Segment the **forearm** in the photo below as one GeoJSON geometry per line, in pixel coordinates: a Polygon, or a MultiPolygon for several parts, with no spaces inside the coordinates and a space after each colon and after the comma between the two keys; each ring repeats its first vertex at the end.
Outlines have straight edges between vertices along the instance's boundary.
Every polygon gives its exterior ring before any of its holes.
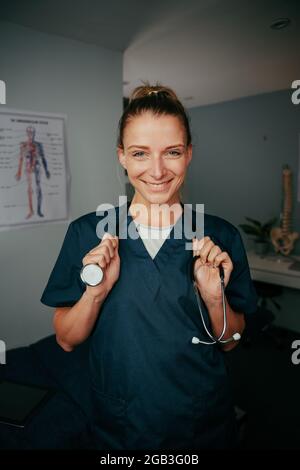
{"type": "Polygon", "coordinates": [[[83,294],[79,301],[73,307],[60,308],[56,310],[54,318],[54,325],[57,341],[66,351],[72,351],[74,347],[83,342],[90,334],[98,317],[102,305],[106,297],[106,293],[104,291],[102,295],[96,297],[92,296],[87,289],[83,294]]]}
{"type": "MultiPolygon", "coordinates": [[[[245,323],[244,314],[235,312],[230,306],[225,295],[226,317],[226,330],[222,340],[225,340],[231,337],[235,333],[239,333],[241,336],[245,327],[245,323]]],[[[210,318],[213,333],[215,337],[219,337],[223,331],[224,323],[223,305],[222,300],[211,303],[206,303],[206,304],[210,318]]],[[[232,341],[226,344],[222,344],[222,349],[225,351],[232,349],[237,345],[238,341],[232,341]]]]}

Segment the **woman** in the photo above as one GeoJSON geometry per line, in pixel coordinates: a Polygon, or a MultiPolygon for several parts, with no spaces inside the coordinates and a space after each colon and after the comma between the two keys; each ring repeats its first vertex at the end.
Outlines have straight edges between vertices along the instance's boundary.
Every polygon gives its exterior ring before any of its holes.
{"type": "MultiPolygon", "coordinates": [[[[56,307],[54,321],[57,341],[65,351],[70,351],[91,335],[90,358],[90,372],[93,402],[93,431],[97,449],[129,449],[158,450],[225,448],[234,446],[236,442],[236,429],[232,399],[224,359],[224,351],[236,346],[232,336],[239,337],[244,329],[244,314],[256,311],[256,294],[251,281],[247,259],[239,232],[234,226],[220,217],[204,214],[204,237],[192,239],[192,251],[185,249],[188,238],[184,233],[180,239],[174,236],[178,224],[182,225],[186,214],[179,194],[192,158],[192,145],[188,118],[175,93],[169,88],[158,85],[153,87],[147,84],[135,89],[119,123],[118,158],[135,190],[133,200],[126,207],[125,225],[135,224],[138,237],[124,238],[108,233],[97,240],[96,228],[100,218],[93,213],[82,216],[70,224],[60,253],[41,300],[45,304],[56,307]],[[223,267],[227,318],[227,327],[222,339],[228,343],[205,344],[210,342],[202,323],[190,273],[191,262],[197,259],[192,269],[201,300],[204,319],[214,337],[220,337],[223,331],[222,293],[219,268],[223,267]],[[95,263],[105,272],[102,282],[96,286],[87,286],[79,279],[82,266],[95,263]],[[150,236],[145,235],[148,227],[150,236]]],[[[115,210],[118,215],[123,207],[117,206],[115,210]]]]}

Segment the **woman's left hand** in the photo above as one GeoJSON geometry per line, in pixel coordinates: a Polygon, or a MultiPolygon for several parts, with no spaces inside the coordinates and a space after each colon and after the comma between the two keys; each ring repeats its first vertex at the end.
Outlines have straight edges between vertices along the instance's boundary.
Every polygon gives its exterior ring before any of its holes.
{"type": "Polygon", "coordinates": [[[194,266],[194,277],[201,295],[206,305],[210,303],[220,302],[222,299],[222,292],[221,288],[220,275],[218,267],[222,265],[224,272],[224,286],[226,287],[229,281],[230,276],[233,269],[233,264],[227,252],[221,250],[219,246],[215,245],[208,235],[199,240],[196,238],[193,239],[193,256],[200,255],[200,258],[197,259],[194,266]]]}

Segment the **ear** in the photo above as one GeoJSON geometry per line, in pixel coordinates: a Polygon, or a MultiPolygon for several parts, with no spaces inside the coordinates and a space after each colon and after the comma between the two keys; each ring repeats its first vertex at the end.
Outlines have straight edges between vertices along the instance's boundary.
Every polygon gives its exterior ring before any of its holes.
{"type": "Polygon", "coordinates": [[[124,154],[124,150],[120,147],[117,147],[117,152],[120,164],[122,165],[125,170],[127,169],[126,166],[126,158],[124,154]]]}
{"type": "Polygon", "coordinates": [[[188,148],[187,149],[187,164],[189,165],[192,159],[192,144],[189,144],[188,148]]]}

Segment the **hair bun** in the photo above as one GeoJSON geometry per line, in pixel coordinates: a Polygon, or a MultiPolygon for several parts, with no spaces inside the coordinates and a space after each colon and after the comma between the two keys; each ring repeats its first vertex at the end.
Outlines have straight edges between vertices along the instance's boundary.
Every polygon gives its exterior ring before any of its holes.
{"type": "Polygon", "coordinates": [[[129,98],[129,102],[130,101],[137,99],[142,99],[149,96],[156,95],[156,96],[161,95],[168,99],[175,101],[179,101],[177,96],[171,88],[162,85],[158,83],[157,82],[155,86],[151,86],[148,82],[142,82],[145,84],[142,86],[136,87],[132,93],[129,98]]]}
{"type": "Polygon", "coordinates": [[[155,116],[172,116],[178,118],[185,132],[186,144],[188,146],[190,145],[192,140],[189,122],[189,117],[183,105],[178,98],[176,94],[170,87],[164,86],[158,82],[152,87],[148,81],[142,81],[143,85],[135,88],[128,97],[128,101],[124,107],[123,113],[119,121],[119,129],[117,141],[118,148],[124,149],[124,131],[129,122],[136,117],[142,116],[145,113],[151,113],[155,116]]]}

